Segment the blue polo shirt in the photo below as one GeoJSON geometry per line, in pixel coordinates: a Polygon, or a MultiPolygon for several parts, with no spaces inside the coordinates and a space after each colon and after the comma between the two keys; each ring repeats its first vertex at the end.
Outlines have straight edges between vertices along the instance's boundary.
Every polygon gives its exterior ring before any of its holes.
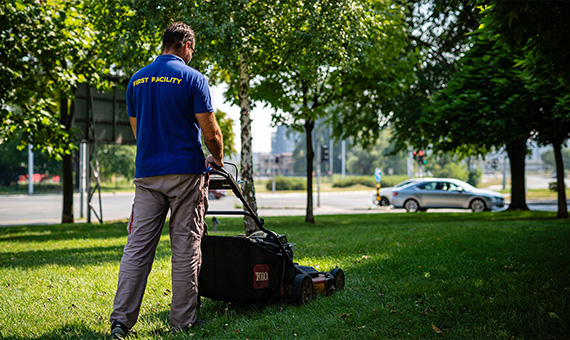
{"type": "Polygon", "coordinates": [[[204,154],[202,150],[201,135],[201,130],[196,118],[196,114],[213,112],[209,88],[205,77],[201,73],[190,67],[180,58],[174,55],[160,55],[154,62],[140,70],[131,78],[127,90],[127,109],[129,117],[136,117],[137,129],[136,178],[176,174],[197,174],[206,172],[204,154]]]}

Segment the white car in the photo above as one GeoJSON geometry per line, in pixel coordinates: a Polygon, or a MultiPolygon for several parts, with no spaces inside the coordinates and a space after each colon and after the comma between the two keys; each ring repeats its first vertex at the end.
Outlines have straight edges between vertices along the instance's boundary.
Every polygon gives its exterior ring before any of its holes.
{"type": "Polygon", "coordinates": [[[412,183],[393,190],[392,195],[392,203],[395,208],[404,208],[409,212],[423,211],[433,208],[449,208],[470,209],[474,212],[479,212],[504,207],[504,198],[502,194],[493,191],[478,189],[465,182],[456,179],[448,178],[430,178],[412,183]]]}
{"type": "Polygon", "coordinates": [[[404,186],[417,181],[423,180],[425,178],[412,178],[399,183],[392,187],[380,188],[379,193],[380,198],[379,200],[376,194],[373,195],[373,202],[375,205],[384,206],[389,206],[391,203],[391,199],[393,190],[404,186]]]}

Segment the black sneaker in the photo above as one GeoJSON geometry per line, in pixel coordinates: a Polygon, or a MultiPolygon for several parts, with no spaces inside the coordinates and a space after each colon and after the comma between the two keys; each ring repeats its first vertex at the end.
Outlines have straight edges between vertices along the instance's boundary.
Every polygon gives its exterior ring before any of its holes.
{"type": "Polygon", "coordinates": [[[198,319],[194,322],[194,323],[187,326],[186,327],[177,329],[173,328],[172,330],[174,333],[185,332],[185,333],[202,328],[206,323],[204,320],[198,319]]]}
{"type": "Polygon", "coordinates": [[[199,329],[205,326],[206,324],[206,322],[204,320],[198,319],[192,324],[191,328],[195,329],[199,329]]]}
{"type": "Polygon", "coordinates": [[[111,334],[110,339],[119,340],[121,340],[126,339],[125,338],[128,333],[128,327],[120,322],[115,320],[112,324],[111,327],[111,334]]]}

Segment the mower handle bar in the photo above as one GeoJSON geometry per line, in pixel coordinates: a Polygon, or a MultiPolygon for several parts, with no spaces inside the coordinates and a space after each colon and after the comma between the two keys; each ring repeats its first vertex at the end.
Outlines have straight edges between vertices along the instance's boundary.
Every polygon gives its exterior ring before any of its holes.
{"type": "MultiPolygon", "coordinates": [[[[275,233],[268,230],[264,227],[264,220],[259,218],[245,199],[243,193],[239,187],[237,182],[235,179],[225,168],[221,167],[214,163],[210,163],[213,169],[209,170],[210,175],[218,175],[222,177],[229,186],[232,191],[237,198],[244,204],[245,211],[208,211],[207,214],[210,215],[216,214],[221,215],[242,215],[247,216],[253,219],[259,229],[263,231],[268,234],[275,233]]],[[[234,166],[234,164],[226,162],[226,164],[230,164],[234,166]]]]}

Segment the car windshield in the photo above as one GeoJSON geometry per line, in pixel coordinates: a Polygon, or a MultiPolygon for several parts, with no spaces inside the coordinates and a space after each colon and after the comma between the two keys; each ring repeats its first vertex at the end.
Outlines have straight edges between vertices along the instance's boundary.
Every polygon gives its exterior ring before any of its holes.
{"type": "Polygon", "coordinates": [[[416,181],[417,180],[411,179],[409,180],[404,181],[400,183],[394,186],[397,188],[404,186],[416,181]]]}
{"type": "Polygon", "coordinates": [[[471,191],[476,190],[476,188],[465,182],[462,182],[458,181],[458,183],[451,183],[461,187],[466,191],[471,191]]]}

